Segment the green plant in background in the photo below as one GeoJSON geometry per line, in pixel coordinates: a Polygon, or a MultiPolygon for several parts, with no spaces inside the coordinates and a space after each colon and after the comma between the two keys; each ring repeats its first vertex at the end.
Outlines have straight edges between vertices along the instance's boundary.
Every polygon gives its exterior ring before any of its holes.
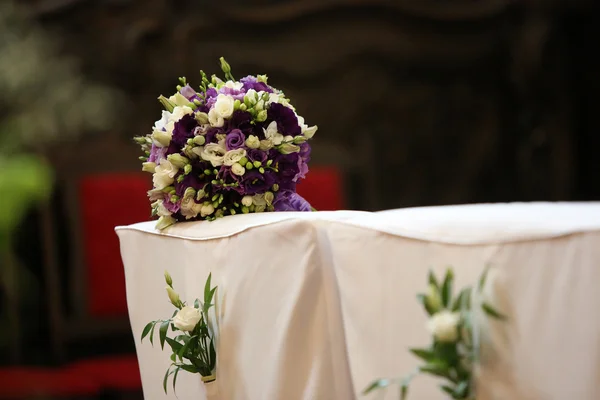
{"type": "MultiPolygon", "coordinates": [[[[429,317],[427,327],[432,336],[432,342],[429,348],[412,348],[410,352],[426,363],[404,379],[383,379],[375,381],[365,390],[365,394],[394,385],[400,385],[400,399],[405,400],[410,382],[419,373],[427,374],[446,379],[446,383],[440,386],[441,390],[454,399],[461,400],[475,400],[472,378],[474,365],[477,361],[478,352],[477,343],[474,342],[473,325],[472,296],[473,290],[470,286],[462,290],[457,296],[453,298],[453,285],[454,275],[452,269],[448,269],[441,285],[433,273],[429,273],[429,285],[427,294],[419,294],[418,298],[429,317]]],[[[506,319],[489,304],[483,300],[481,307],[484,313],[495,319],[506,319]]],[[[483,289],[487,274],[487,268],[481,276],[477,289],[479,295],[483,289]]]]}
{"type": "MultiPolygon", "coordinates": [[[[17,260],[13,252],[13,236],[27,212],[34,206],[48,197],[52,189],[53,174],[46,162],[37,153],[51,142],[73,138],[86,132],[108,128],[112,122],[113,112],[120,97],[112,90],[86,82],[78,71],[76,63],[71,59],[58,56],[59,50],[57,43],[12,1],[1,1],[0,6],[0,166],[0,250],[0,294],[12,304],[22,304],[19,297],[24,301],[35,301],[35,279],[25,268],[16,268],[17,260]],[[27,289],[27,296],[19,296],[19,285],[27,289]]],[[[15,327],[13,321],[8,326],[15,327]]]]}
{"type": "Polygon", "coordinates": [[[171,347],[172,353],[170,357],[172,362],[165,374],[163,381],[163,387],[166,394],[168,378],[173,375],[172,383],[174,391],[178,374],[181,370],[192,373],[199,373],[202,377],[203,382],[211,382],[215,380],[216,354],[214,343],[214,335],[209,326],[209,311],[214,305],[213,300],[217,287],[211,287],[211,273],[206,280],[204,291],[204,301],[195,300],[193,307],[187,305],[174,290],[171,276],[165,271],[165,278],[167,285],[166,289],[170,302],[177,308],[170,319],[152,321],[144,327],[141,337],[142,342],[147,335],[153,345],[155,326],[159,325],[159,337],[161,349],[164,349],[165,342],[171,347]],[[170,327],[176,336],[172,338],[167,336],[170,327]]]}

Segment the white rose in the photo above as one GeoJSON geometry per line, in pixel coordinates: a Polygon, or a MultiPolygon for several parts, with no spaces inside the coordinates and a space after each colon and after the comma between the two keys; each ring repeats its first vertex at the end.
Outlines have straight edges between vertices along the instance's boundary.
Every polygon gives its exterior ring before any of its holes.
{"type": "Polygon", "coordinates": [[[222,118],[229,118],[232,114],[234,110],[234,100],[232,96],[227,95],[223,94],[219,94],[213,107],[217,114],[222,118]]]}
{"type": "Polygon", "coordinates": [[[232,165],[231,168],[232,173],[236,175],[241,176],[245,174],[245,168],[238,163],[236,163],[232,165]]]}
{"type": "Polygon", "coordinates": [[[253,149],[258,149],[260,146],[260,141],[258,137],[253,135],[249,135],[245,142],[246,146],[253,149]]]}
{"type": "Polygon", "coordinates": [[[460,320],[460,315],[447,310],[442,310],[431,317],[427,324],[428,329],[437,340],[441,342],[455,342],[458,338],[458,324],[460,320]]]}
{"type": "Polygon", "coordinates": [[[153,176],[153,184],[156,189],[163,189],[173,183],[174,177],[178,170],[171,162],[166,159],[162,159],[159,165],[155,167],[155,172],[153,176]]]}
{"type": "Polygon", "coordinates": [[[214,108],[209,111],[208,116],[209,124],[214,127],[222,127],[224,124],[224,118],[220,116],[214,108]]]}
{"type": "Polygon", "coordinates": [[[173,319],[173,323],[175,327],[183,331],[192,331],[201,319],[201,314],[199,310],[193,307],[186,306],[179,310],[173,319]]]}
{"type": "Polygon", "coordinates": [[[246,156],[246,150],[241,148],[239,149],[231,150],[226,153],[225,154],[223,160],[223,164],[227,166],[231,166],[234,164],[239,162],[242,158],[246,156]]]}
{"type": "Polygon", "coordinates": [[[266,139],[271,140],[271,141],[274,145],[278,145],[282,143],[284,136],[277,131],[277,123],[273,120],[268,126],[266,129],[264,127],[263,129],[266,139]]]}
{"type": "Polygon", "coordinates": [[[252,196],[249,196],[247,195],[243,197],[241,201],[242,205],[249,207],[253,204],[253,200],[252,196]]]}
{"type": "Polygon", "coordinates": [[[204,203],[201,208],[200,212],[202,217],[204,217],[210,215],[214,212],[214,208],[212,204],[210,203],[204,203]]]}
{"type": "Polygon", "coordinates": [[[197,216],[201,211],[202,205],[195,202],[193,197],[184,197],[181,202],[181,206],[180,210],[182,215],[187,219],[193,218],[197,216]]]}
{"type": "Polygon", "coordinates": [[[173,122],[177,122],[186,115],[188,115],[193,114],[193,110],[190,107],[186,106],[176,106],[172,112],[171,114],[170,121],[173,122]]]}
{"type": "Polygon", "coordinates": [[[200,156],[203,160],[211,162],[214,167],[221,166],[223,162],[226,151],[225,147],[223,143],[210,143],[205,145],[202,152],[200,156]]]}

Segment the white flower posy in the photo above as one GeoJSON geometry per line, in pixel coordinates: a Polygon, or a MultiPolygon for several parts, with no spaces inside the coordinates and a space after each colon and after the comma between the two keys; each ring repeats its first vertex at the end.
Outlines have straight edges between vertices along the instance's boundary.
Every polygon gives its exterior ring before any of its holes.
{"type": "Polygon", "coordinates": [[[193,307],[185,306],[180,310],[179,310],[173,319],[173,323],[176,328],[180,330],[188,332],[192,331],[200,320],[202,316],[200,310],[193,307]]]}
{"type": "Polygon", "coordinates": [[[460,321],[460,314],[446,310],[443,310],[430,317],[427,326],[431,334],[440,342],[455,342],[458,338],[458,325],[460,321]]]}

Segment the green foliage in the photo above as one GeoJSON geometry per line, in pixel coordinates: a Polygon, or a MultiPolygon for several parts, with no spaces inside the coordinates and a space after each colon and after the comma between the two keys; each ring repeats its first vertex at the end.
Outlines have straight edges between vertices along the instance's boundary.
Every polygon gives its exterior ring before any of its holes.
{"type": "MultiPolygon", "coordinates": [[[[457,297],[453,297],[453,285],[454,275],[452,270],[448,269],[441,285],[431,271],[428,276],[429,294],[419,294],[417,298],[429,316],[434,316],[440,312],[454,312],[459,316],[457,327],[458,334],[455,340],[442,342],[434,336],[430,347],[422,349],[416,348],[410,349],[411,353],[424,362],[414,373],[401,380],[397,379],[383,379],[375,381],[365,389],[364,394],[387,388],[393,384],[400,384],[400,399],[404,400],[407,396],[409,383],[418,372],[442,378],[447,382],[439,388],[453,399],[460,400],[470,400],[474,399],[471,382],[473,361],[477,359],[477,350],[473,345],[473,314],[471,308],[472,288],[468,287],[460,291],[457,297]],[[441,302],[441,310],[436,306],[441,302]]],[[[506,320],[505,316],[500,313],[484,301],[481,306],[484,313],[493,319],[506,320]]],[[[488,269],[486,268],[478,283],[477,289],[480,294],[485,285],[488,269]]]]}
{"type": "MultiPolygon", "coordinates": [[[[172,352],[170,358],[172,363],[167,370],[163,379],[163,389],[167,392],[168,379],[172,376],[172,385],[174,391],[178,374],[181,370],[192,373],[196,373],[214,380],[214,372],[216,365],[216,353],[213,335],[208,326],[209,312],[214,305],[214,296],[218,287],[211,287],[212,274],[209,274],[204,289],[203,303],[198,298],[194,302],[194,306],[201,314],[201,318],[191,331],[181,331],[172,323],[180,308],[186,307],[185,303],[181,304],[170,319],[152,321],[147,324],[142,331],[141,340],[148,336],[152,345],[155,327],[159,325],[159,339],[162,350],[167,343],[172,352]],[[173,337],[168,337],[169,329],[177,335],[173,337]]],[[[164,274],[168,285],[172,289],[172,281],[170,275],[164,274]]]]}

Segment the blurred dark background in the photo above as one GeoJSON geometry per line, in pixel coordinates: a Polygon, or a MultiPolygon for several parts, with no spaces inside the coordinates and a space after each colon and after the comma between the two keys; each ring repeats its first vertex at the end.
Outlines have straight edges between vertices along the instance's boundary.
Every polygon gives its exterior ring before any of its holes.
{"type": "MultiPolygon", "coordinates": [[[[130,138],[147,133],[161,114],[157,96],[173,94],[179,75],[198,83],[199,69],[217,74],[219,56],[227,58],[237,79],[248,74],[268,74],[270,84],[285,91],[307,123],[320,126],[313,144],[312,172],[300,190],[317,209],[377,210],[414,206],[485,202],[599,200],[600,186],[594,177],[600,171],[598,102],[600,60],[595,53],[600,35],[600,6],[594,0],[224,0],[218,1],[120,0],[19,0],[23,18],[53,40],[53,58],[74,60],[78,64],[76,82],[99,85],[113,92],[96,105],[101,96],[94,93],[81,100],[75,89],[68,99],[104,113],[105,127],[83,125],[67,138],[60,128],[51,141],[28,141],[20,150],[45,160],[56,180],[49,199],[29,209],[8,236],[14,250],[3,268],[3,332],[0,338],[6,367],[0,368],[0,399],[7,382],[38,380],[39,391],[10,394],[17,399],[40,394],[50,397],[139,397],[141,393],[133,339],[128,327],[123,274],[114,226],[148,219],[149,209],[145,195],[147,176],[139,174],[138,148],[130,138]]],[[[57,76],[40,61],[36,77],[49,85],[57,76]]],[[[0,49],[0,60],[11,65],[13,56],[0,49]]],[[[53,111],[56,116],[70,113],[68,104],[53,111]]]]}

